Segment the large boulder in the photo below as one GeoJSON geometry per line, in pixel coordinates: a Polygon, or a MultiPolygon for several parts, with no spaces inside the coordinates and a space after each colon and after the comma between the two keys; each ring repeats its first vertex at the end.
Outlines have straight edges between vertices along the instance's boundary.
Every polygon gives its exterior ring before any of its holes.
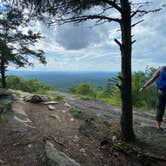
{"type": "Polygon", "coordinates": [[[7,112],[7,111],[11,111],[12,107],[13,97],[12,92],[11,92],[7,90],[0,90],[0,113],[7,112]]]}
{"type": "Polygon", "coordinates": [[[23,99],[25,100],[23,101],[34,103],[38,103],[45,102],[49,101],[49,98],[45,95],[40,95],[36,94],[36,95],[29,96],[25,96],[23,99]]]}
{"type": "Polygon", "coordinates": [[[45,151],[46,153],[47,165],[50,166],[79,166],[81,165],[74,160],[69,157],[64,153],[56,149],[52,143],[48,141],[46,141],[45,151]]]}

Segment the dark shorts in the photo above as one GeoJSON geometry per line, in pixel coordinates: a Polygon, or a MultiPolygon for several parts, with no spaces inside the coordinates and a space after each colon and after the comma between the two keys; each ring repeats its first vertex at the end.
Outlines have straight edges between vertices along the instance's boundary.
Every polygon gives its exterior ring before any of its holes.
{"type": "Polygon", "coordinates": [[[160,91],[159,89],[158,96],[158,102],[157,107],[156,120],[159,122],[161,122],[163,119],[164,112],[166,103],[166,92],[164,91],[160,91]]]}

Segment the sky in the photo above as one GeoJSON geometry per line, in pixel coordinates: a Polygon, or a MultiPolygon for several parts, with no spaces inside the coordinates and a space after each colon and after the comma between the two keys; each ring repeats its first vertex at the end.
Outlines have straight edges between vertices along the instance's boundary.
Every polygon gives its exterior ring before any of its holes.
{"type": "MultiPolygon", "coordinates": [[[[115,24],[108,23],[97,26],[91,26],[94,24],[90,21],[76,26],[73,24],[66,24],[59,27],[49,27],[40,22],[36,22],[33,28],[36,31],[40,31],[44,37],[35,47],[35,49],[41,49],[45,51],[45,55],[47,59],[47,65],[44,66],[35,61],[34,62],[34,68],[28,68],[28,70],[52,70],[63,71],[67,70],[78,71],[120,71],[121,65],[121,60],[119,47],[117,45],[114,41],[115,38],[119,39],[120,37],[119,27],[115,24]]],[[[134,38],[137,42],[133,45],[132,60],[132,71],[145,70],[146,66],[153,67],[157,67],[165,65],[166,61],[166,7],[162,11],[144,16],[144,21],[135,27],[133,29],[134,38]]],[[[155,3],[151,6],[155,8],[166,2],[164,0],[151,0],[155,3]]]]}

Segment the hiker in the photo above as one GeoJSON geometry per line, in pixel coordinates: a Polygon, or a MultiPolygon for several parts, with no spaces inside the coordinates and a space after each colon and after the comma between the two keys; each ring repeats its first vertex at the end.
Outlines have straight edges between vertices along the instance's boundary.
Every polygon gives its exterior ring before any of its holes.
{"type": "Polygon", "coordinates": [[[142,91],[151,84],[157,79],[157,83],[158,95],[158,100],[156,116],[156,125],[157,129],[161,129],[161,123],[163,119],[164,111],[166,103],[166,66],[162,66],[164,67],[161,67],[154,73],[150,79],[146,82],[145,83],[140,90],[141,91],[142,91]]]}

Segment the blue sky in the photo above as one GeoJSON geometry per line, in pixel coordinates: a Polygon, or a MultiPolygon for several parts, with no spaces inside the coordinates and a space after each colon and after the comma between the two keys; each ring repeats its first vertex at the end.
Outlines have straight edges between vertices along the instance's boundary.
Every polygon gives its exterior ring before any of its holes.
{"type": "MultiPolygon", "coordinates": [[[[34,61],[35,66],[29,70],[72,70],[76,71],[87,70],[98,70],[103,71],[107,70],[114,71],[119,71],[121,66],[120,61],[120,52],[118,46],[113,42],[114,38],[119,38],[120,34],[118,30],[120,28],[114,24],[109,24],[109,23],[98,26],[91,28],[92,22],[87,22],[79,26],[75,26],[72,24],[68,24],[58,27],[53,27],[49,28],[40,22],[36,22],[34,29],[37,31],[41,31],[45,38],[38,43],[35,48],[44,50],[47,60],[47,64],[48,65],[44,66],[34,61]]],[[[134,38],[137,42],[133,45],[133,49],[132,70],[145,70],[146,66],[158,67],[166,64],[166,7],[164,10],[158,13],[150,14],[145,16],[143,22],[135,27],[133,29],[134,38]]],[[[153,7],[159,6],[165,2],[165,0],[151,0],[154,2],[153,7]]]]}

